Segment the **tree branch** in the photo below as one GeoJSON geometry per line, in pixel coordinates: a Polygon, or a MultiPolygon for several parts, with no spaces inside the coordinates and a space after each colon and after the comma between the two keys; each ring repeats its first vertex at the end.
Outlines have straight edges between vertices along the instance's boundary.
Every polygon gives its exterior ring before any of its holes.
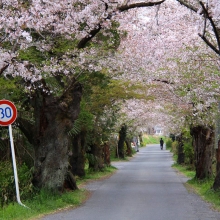
{"type": "Polygon", "coordinates": [[[170,82],[167,80],[154,79],[153,81],[160,82],[167,84],[171,84],[170,85],[175,83],[170,82]]]}
{"type": "Polygon", "coordinates": [[[8,64],[1,68],[0,71],[0,77],[4,71],[9,67],[9,62],[8,64]]]}
{"type": "Polygon", "coordinates": [[[198,34],[207,45],[216,53],[220,55],[220,51],[207,39],[204,35],[198,34]]]}
{"type": "Polygon", "coordinates": [[[197,13],[198,10],[199,9],[189,3],[183,0],[175,0],[177,1],[182,5],[193,11],[197,13]]]}
{"type": "MultiPolygon", "coordinates": [[[[157,2],[147,2],[128,4],[120,6],[116,9],[120,12],[126,11],[133,8],[147,7],[152,6],[158,5],[164,2],[165,2],[165,0],[161,0],[157,2]]],[[[95,37],[100,31],[102,29],[101,22],[96,26],[98,27],[90,31],[87,36],[80,40],[80,41],[77,46],[78,49],[81,49],[85,47],[87,43],[95,37]]],[[[107,17],[103,20],[110,19],[111,19],[112,15],[115,11],[111,11],[113,12],[109,12],[107,17]]],[[[107,3],[105,3],[105,9],[106,13],[108,9],[109,8],[107,3]]],[[[129,2],[128,0],[127,3],[129,2]]]]}
{"type": "Polygon", "coordinates": [[[88,35],[88,36],[85,37],[78,43],[77,48],[80,49],[84,48],[88,42],[92,39],[99,33],[101,29],[101,25],[99,23],[97,28],[92,30],[88,35]]]}
{"type": "Polygon", "coordinates": [[[166,1],[164,0],[160,0],[162,1],[154,2],[146,2],[132,3],[133,4],[119,6],[118,9],[120,12],[126,11],[130,9],[144,7],[148,7],[158,5],[166,1]]]}
{"type": "Polygon", "coordinates": [[[216,48],[214,49],[213,47],[215,46],[213,45],[209,42],[209,44],[207,43],[208,42],[204,40],[204,39],[208,40],[205,37],[201,38],[205,41],[210,48],[211,46],[211,50],[212,48],[219,56],[220,54],[220,37],[217,30],[216,26],[212,18],[209,14],[203,3],[204,2],[199,1],[201,2],[199,2],[202,7],[205,14],[205,18],[206,16],[207,18],[210,22],[213,29],[213,31],[215,35],[217,41],[218,49],[216,48]]]}

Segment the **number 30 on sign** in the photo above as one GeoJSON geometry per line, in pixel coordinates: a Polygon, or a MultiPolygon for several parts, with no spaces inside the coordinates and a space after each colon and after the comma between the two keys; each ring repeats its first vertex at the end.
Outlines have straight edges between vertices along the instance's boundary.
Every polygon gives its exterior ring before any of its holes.
{"type": "Polygon", "coordinates": [[[11,102],[7,100],[0,100],[0,126],[7,126],[11,124],[16,120],[17,114],[17,110],[14,104],[11,102]]]}

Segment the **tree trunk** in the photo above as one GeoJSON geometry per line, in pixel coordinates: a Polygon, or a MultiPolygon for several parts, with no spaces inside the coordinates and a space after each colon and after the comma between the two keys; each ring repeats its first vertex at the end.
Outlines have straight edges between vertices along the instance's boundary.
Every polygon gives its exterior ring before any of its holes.
{"type": "Polygon", "coordinates": [[[103,156],[103,151],[101,146],[97,144],[96,145],[95,143],[90,145],[90,150],[88,154],[89,165],[89,169],[92,169],[94,171],[98,171],[103,169],[104,167],[103,158],[102,160],[103,156]]]}
{"type": "Polygon", "coordinates": [[[177,149],[178,147],[177,152],[178,156],[177,161],[178,164],[183,164],[185,162],[185,158],[183,145],[182,134],[178,136],[177,135],[177,140],[178,144],[177,149]]]}
{"type": "Polygon", "coordinates": [[[216,150],[216,174],[217,174],[215,178],[214,184],[213,185],[213,189],[216,190],[220,189],[220,140],[218,140],[218,148],[216,150]]]}
{"type": "Polygon", "coordinates": [[[85,154],[85,136],[86,136],[85,132],[81,131],[80,133],[73,138],[72,150],[72,154],[70,158],[70,162],[71,170],[73,174],[78,176],[81,177],[85,176],[85,159],[86,161],[85,154]]]}
{"type": "Polygon", "coordinates": [[[105,143],[104,142],[103,149],[103,156],[104,164],[108,166],[110,166],[111,163],[110,158],[110,148],[109,144],[105,143]]]}
{"type": "Polygon", "coordinates": [[[139,134],[140,146],[143,146],[143,133],[141,131],[139,134]]]}
{"type": "Polygon", "coordinates": [[[126,138],[125,142],[127,147],[126,154],[127,156],[131,157],[132,156],[132,152],[131,141],[129,138],[126,138]]]}
{"type": "Polygon", "coordinates": [[[19,126],[28,139],[31,144],[33,144],[35,152],[33,182],[34,186],[38,188],[48,188],[56,191],[64,188],[64,183],[69,182],[70,186],[74,187],[74,178],[68,173],[68,164],[70,140],[68,133],[77,117],[80,111],[80,104],[82,91],[81,85],[74,80],[73,80],[60,98],[54,97],[38,91],[36,93],[32,100],[32,105],[34,109],[35,125],[28,125],[27,120],[19,118],[19,126]]]}
{"type": "Polygon", "coordinates": [[[196,179],[197,178],[201,180],[202,179],[208,178],[212,176],[212,162],[214,143],[214,133],[212,128],[210,126],[209,128],[201,126],[198,126],[191,129],[191,134],[193,138],[193,143],[195,155],[196,179]]]}
{"type": "Polygon", "coordinates": [[[119,158],[125,159],[123,158],[125,158],[124,145],[126,138],[127,129],[126,125],[122,125],[120,132],[119,130],[119,135],[118,148],[118,152],[119,158]]]}

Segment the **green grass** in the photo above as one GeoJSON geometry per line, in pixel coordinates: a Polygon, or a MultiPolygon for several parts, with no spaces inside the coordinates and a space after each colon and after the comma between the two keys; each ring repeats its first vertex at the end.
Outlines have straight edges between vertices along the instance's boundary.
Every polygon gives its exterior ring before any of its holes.
{"type": "Polygon", "coordinates": [[[115,157],[111,157],[111,161],[113,162],[122,161],[129,161],[129,158],[131,157],[125,157],[124,159],[115,157]]]}
{"type": "Polygon", "coordinates": [[[10,204],[7,206],[0,209],[0,220],[12,220],[10,219],[16,220],[33,219],[41,216],[44,214],[50,213],[58,209],[66,208],[67,207],[71,207],[73,208],[79,205],[85,200],[88,195],[88,192],[82,189],[72,192],[68,192],[58,195],[60,194],[54,194],[50,192],[43,191],[32,199],[33,200],[22,201],[25,205],[29,207],[30,208],[26,208],[18,204],[19,203],[10,204]]]}
{"type": "Polygon", "coordinates": [[[86,169],[86,176],[81,178],[77,178],[77,185],[84,184],[87,182],[89,182],[91,180],[96,180],[108,177],[112,175],[117,169],[115,167],[111,166],[107,167],[105,167],[102,171],[96,172],[92,171],[88,169],[86,169]]]}
{"type": "Polygon", "coordinates": [[[194,179],[189,180],[187,183],[194,191],[196,193],[202,197],[203,199],[204,200],[210,203],[216,210],[220,211],[220,191],[216,191],[212,189],[212,186],[214,182],[214,178],[207,179],[200,181],[194,178],[194,179]]]}
{"type": "Polygon", "coordinates": [[[95,180],[108,177],[113,174],[117,169],[111,166],[104,169],[100,172],[92,172],[88,170],[86,172],[86,176],[83,178],[77,178],[77,184],[80,189],[75,191],[67,192],[60,194],[54,194],[54,193],[42,190],[39,194],[36,195],[30,200],[23,201],[21,202],[30,208],[25,208],[17,203],[11,204],[2,208],[0,208],[0,220],[16,220],[37,219],[41,217],[46,214],[52,213],[57,211],[69,208],[74,208],[78,206],[84,202],[89,196],[89,192],[81,187],[80,186],[91,180],[95,180]]]}
{"type": "Polygon", "coordinates": [[[165,142],[165,137],[161,136],[151,135],[144,135],[143,138],[143,146],[146,146],[148,144],[160,144],[160,138],[162,137],[165,142]]]}
{"type": "Polygon", "coordinates": [[[212,186],[214,182],[214,177],[209,179],[201,180],[194,178],[195,176],[195,171],[185,166],[174,164],[173,167],[186,176],[190,178],[185,185],[188,189],[188,190],[192,191],[197,194],[205,201],[210,203],[214,209],[220,211],[220,191],[214,191],[212,188],[212,186]]]}
{"type": "Polygon", "coordinates": [[[184,174],[186,177],[190,178],[194,178],[195,176],[195,170],[193,170],[189,167],[188,166],[180,165],[176,163],[174,163],[172,167],[179,171],[179,172],[184,174]]]}

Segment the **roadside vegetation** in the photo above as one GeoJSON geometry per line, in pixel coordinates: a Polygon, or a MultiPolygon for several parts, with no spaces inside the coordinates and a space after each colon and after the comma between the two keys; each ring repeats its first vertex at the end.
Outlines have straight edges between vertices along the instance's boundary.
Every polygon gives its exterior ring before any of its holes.
{"type": "Polygon", "coordinates": [[[159,144],[160,143],[160,139],[162,136],[163,140],[166,140],[166,137],[164,136],[150,135],[145,134],[144,136],[143,134],[143,146],[146,146],[148,144],[159,144]]]}
{"type": "Polygon", "coordinates": [[[181,142],[182,147],[183,145],[183,151],[181,156],[179,151],[180,145],[180,140],[173,140],[169,138],[166,143],[166,149],[170,150],[173,154],[173,157],[175,162],[172,167],[185,176],[189,178],[189,179],[185,184],[185,185],[189,191],[197,194],[205,201],[211,204],[213,208],[219,211],[220,211],[220,191],[218,190],[214,190],[213,187],[213,183],[215,179],[216,173],[216,161],[214,157],[212,163],[213,163],[212,170],[213,170],[212,174],[209,178],[199,179],[196,176],[196,171],[194,163],[195,163],[193,150],[192,139],[188,136],[187,138],[183,136],[183,142],[181,142]],[[179,158],[182,157],[182,159],[179,158]]]}
{"type": "MultiPolygon", "coordinates": [[[[15,193],[15,189],[13,175],[13,171],[11,162],[7,161],[0,164],[0,191],[3,196],[1,201],[0,214],[0,220],[14,220],[37,219],[47,214],[76,207],[80,205],[89,198],[90,192],[84,188],[84,185],[89,182],[92,181],[110,177],[116,170],[116,168],[110,165],[105,167],[101,170],[95,171],[89,168],[89,164],[88,159],[85,165],[85,176],[81,177],[75,176],[78,189],[73,191],[67,190],[62,193],[58,193],[53,191],[49,191],[44,189],[39,191],[34,188],[31,182],[32,176],[32,169],[28,169],[30,165],[22,164],[18,164],[18,170],[19,184],[21,196],[21,200],[24,205],[28,207],[28,209],[20,205],[16,202],[15,193]]],[[[110,156],[110,161],[126,161],[130,159],[136,152],[132,147],[132,155],[127,156],[127,155],[123,158],[118,158],[116,154],[116,149],[113,147],[111,147],[110,156]]],[[[143,135],[143,139],[140,147],[146,146],[146,144],[158,144],[159,140],[159,136],[147,135],[143,135]]],[[[126,151],[126,145],[125,148],[126,151]]]]}
{"type": "Polygon", "coordinates": [[[99,180],[103,178],[106,178],[113,174],[117,169],[111,166],[110,166],[103,169],[102,171],[96,172],[86,169],[86,173],[85,177],[81,178],[77,178],[76,181],[79,189],[72,191],[66,191],[63,193],[59,193],[52,191],[42,190],[38,192],[33,193],[30,195],[29,193],[29,198],[22,200],[23,204],[29,208],[26,208],[20,205],[16,202],[10,203],[0,208],[0,220],[14,220],[37,219],[47,214],[52,213],[71,208],[71,209],[76,207],[80,205],[90,196],[90,192],[82,187],[82,186],[90,181],[99,180]]]}

